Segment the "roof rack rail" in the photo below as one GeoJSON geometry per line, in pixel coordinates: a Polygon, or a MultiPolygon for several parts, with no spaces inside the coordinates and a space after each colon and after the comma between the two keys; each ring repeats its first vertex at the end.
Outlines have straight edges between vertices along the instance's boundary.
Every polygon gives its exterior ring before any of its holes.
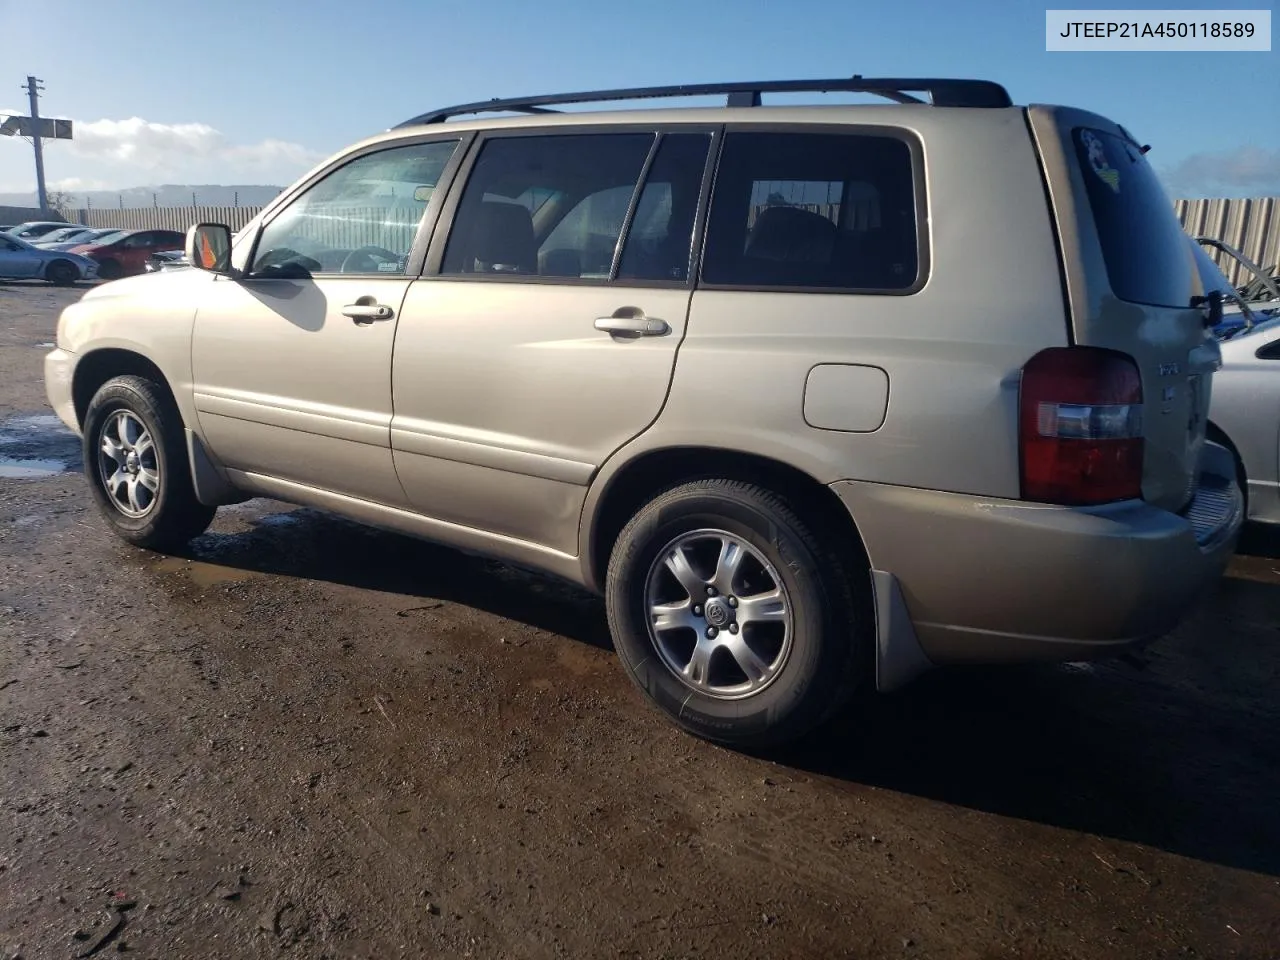
{"type": "Polygon", "coordinates": [[[791,92],[857,92],[875,94],[898,103],[931,103],[936,106],[998,108],[1011,106],[1012,102],[1005,88],[992,81],[965,79],[926,78],[865,78],[856,74],[849,78],[694,84],[630,88],[489,100],[449,107],[428,112],[401,123],[397,127],[439,123],[454,117],[488,112],[555,113],[550,106],[580,103],[727,95],[727,106],[761,106],[761,94],[791,92]],[[906,91],[929,94],[930,101],[923,100],[906,91]]]}

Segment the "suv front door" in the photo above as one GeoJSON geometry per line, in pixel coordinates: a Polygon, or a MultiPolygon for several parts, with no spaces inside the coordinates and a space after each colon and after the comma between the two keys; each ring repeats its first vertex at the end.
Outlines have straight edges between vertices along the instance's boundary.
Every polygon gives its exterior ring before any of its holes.
{"type": "Polygon", "coordinates": [[[621,132],[491,135],[476,145],[464,187],[452,190],[444,216],[453,220],[447,239],[437,230],[424,277],[410,287],[397,335],[393,371],[395,410],[391,432],[396,468],[412,506],[436,519],[576,555],[578,523],[587,485],[604,459],[654,421],[664,403],[689,305],[692,241],[713,133],[687,127],[658,134],[652,129],[621,132]]]}
{"type": "Polygon", "coordinates": [[[263,223],[243,278],[215,277],[198,311],[192,344],[194,400],[205,440],[218,458],[253,488],[255,478],[282,481],[388,505],[404,504],[390,452],[392,344],[419,231],[435,215],[431,199],[460,143],[456,138],[419,141],[365,153],[322,176],[263,223]]]}

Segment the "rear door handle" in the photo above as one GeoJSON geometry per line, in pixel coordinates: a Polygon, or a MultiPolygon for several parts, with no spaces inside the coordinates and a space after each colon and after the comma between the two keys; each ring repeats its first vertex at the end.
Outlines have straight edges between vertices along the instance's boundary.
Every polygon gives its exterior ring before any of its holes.
{"type": "Polygon", "coordinates": [[[664,320],[641,316],[613,316],[597,318],[594,323],[595,329],[617,336],[627,337],[660,336],[670,333],[670,327],[664,320]]]}
{"type": "Polygon", "coordinates": [[[353,320],[357,324],[367,324],[377,321],[388,320],[394,318],[394,310],[389,306],[377,303],[370,297],[362,297],[357,303],[347,305],[342,308],[342,313],[353,320]]]}

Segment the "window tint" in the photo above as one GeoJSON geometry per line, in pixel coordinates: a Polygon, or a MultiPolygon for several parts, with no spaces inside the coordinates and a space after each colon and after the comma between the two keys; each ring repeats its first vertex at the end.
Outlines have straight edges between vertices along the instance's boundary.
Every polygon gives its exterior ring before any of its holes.
{"type": "Polygon", "coordinates": [[[618,274],[618,279],[665,280],[683,281],[687,280],[693,229],[710,138],[709,134],[671,134],[664,136],[648,175],[626,240],[618,274]]]}
{"type": "Polygon", "coordinates": [[[904,141],[885,136],[791,133],[743,133],[728,133],[718,169],[709,222],[702,280],[716,284],[902,291],[916,283],[919,268],[915,194],[910,150],[904,141]]]}
{"type": "Polygon", "coordinates": [[[259,276],[304,276],[315,273],[403,275],[420,221],[447,162],[453,154],[458,141],[439,141],[402,146],[359,157],[317,182],[268,223],[258,241],[253,270],[259,276]]]}
{"type": "Polygon", "coordinates": [[[1155,174],[1137,147],[1116,135],[1080,127],[1074,133],[1077,152],[1112,291],[1121,300],[1155,305],[1188,307],[1193,281],[1193,267],[1186,254],[1186,235],[1177,218],[1173,203],[1166,195],[1155,174]]]}
{"type": "Polygon", "coordinates": [[[630,200],[655,137],[650,133],[494,138],[484,144],[462,196],[442,264],[442,273],[607,279],[630,200]]]}

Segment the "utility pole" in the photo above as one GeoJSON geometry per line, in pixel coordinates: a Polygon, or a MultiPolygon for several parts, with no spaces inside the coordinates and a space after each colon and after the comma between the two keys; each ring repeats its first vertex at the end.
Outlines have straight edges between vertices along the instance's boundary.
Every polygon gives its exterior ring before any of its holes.
{"type": "Polygon", "coordinates": [[[39,91],[43,89],[41,82],[38,78],[28,75],[27,80],[27,89],[29,97],[30,113],[32,120],[32,135],[36,167],[38,202],[41,211],[47,210],[48,206],[38,108],[39,91]]]}

